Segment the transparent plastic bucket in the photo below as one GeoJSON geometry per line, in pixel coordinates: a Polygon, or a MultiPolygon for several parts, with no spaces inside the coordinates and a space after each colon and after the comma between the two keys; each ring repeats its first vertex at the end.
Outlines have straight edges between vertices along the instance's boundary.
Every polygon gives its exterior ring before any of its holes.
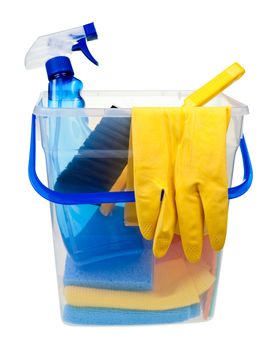
{"type": "MultiPolygon", "coordinates": [[[[207,320],[213,316],[222,253],[215,253],[211,248],[207,236],[204,237],[204,248],[202,260],[197,264],[189,264],[185,259],[181,249],[180,238],[176,235],[168,254],[164,258],[156,260],[152,255],[151,242],[143,240],[138,226],[129,226],[124,217],[124,208],[126,203],[135,201],[134,193],[125,189],[124,185],[116,186],[117,181],[127,165],[131,111],[132,106],[180,106],[190,91],[95,91],[82,93],[87,108],[48,108],[47,93],[42,93],[33,113],[29,169],[30,180],[36,191],[50,202],[57,273],[62,318],[66,323],[83,325],[102,324],[144,324],[207,320]],[[36,172],[36,137],[40,140],[45,156],[48,181],[47,187],[39,179],[36,172]]],[[[244,137],[242,133],[244,115],[248,114],[248,107],[224,95],[219,95],[208,104],[215,106],[231,105],[232,115],[227,134],[227,159],[229,190],[229,199],[239,197],[248,190],[252,181],[252,168],[244,137]],[[241,185],[231,188],[236,151],[240,146],[244,169],[244,179],[241,185]]]]}

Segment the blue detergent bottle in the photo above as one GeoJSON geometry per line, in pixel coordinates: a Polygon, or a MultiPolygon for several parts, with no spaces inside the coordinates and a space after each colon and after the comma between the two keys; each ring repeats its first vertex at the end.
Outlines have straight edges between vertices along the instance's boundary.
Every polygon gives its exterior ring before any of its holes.
{"type": "MultiPolygon", "coordinates": [[[[25,60],[25,68],[34,68],[45,64],[49,81],[48,90],[48,108],[61,110],[61,115],[57,110],[55,116],[40,120],[42,143],[45,152],[49,186],[54,189],[57,178],[77,154],[80,147],[91,133],[85,113],[85,100],[80,96],[83,85],[81,81],[74,77],[74,72],[70,60],[66,55],[79,50],[94,64],[99,65],[89,51],[85,41],[97,39],[97,34],[93,23],[84,26],[45,36],[39,37],[27,54],[25,60]],[[75,110],[71,117],[69,112],[65,117],[63,112],[65,108],[75,110]],[[75,112],[80,108],[80,113],[75,112]]],[[[76,264],[82,265],[123,255],[140,254],[143,248],[142,238],[137,228],[124,226],[124,207],[117,204],[111,214],[107,217],[101,214],[97,205],[69,205],[53,204],[51,212],[52,216],[56,217],[60,232],[65,246],[69,255],[76,264]]]]}

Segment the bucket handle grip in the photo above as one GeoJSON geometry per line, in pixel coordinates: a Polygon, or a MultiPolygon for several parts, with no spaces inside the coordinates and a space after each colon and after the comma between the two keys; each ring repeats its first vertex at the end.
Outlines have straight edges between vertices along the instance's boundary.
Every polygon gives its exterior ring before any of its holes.
{"type": "MultiPolygon", "coordinates": [[[[50,189],[43,184],[38,177],[36,171],[36,116],[34,113],[32,116],[31,133],[28,172],[30,182],[37,193],[44,198],[54,203],[66,205],[93,204],[111,203],[130,202],[135,202],[135,196],[134,191],[114,192],[105,192],[83,193],[61,193],[50,189]]],[[[240,144],[240,148],[243,162],[244,174],[244,181],[239,185],[228,189],[228,196],[230,200],[241,196],[248,191],[252,183],[253,175],[253,171],[251,162],[244,136],[241,137],[240,144]]]]}

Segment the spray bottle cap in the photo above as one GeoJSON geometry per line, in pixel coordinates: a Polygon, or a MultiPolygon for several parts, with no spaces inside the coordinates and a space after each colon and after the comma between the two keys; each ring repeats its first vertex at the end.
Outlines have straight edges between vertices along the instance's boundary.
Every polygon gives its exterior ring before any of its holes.
{"type": "Polygon", "coordinates": [[[81,51],[90,61],[96,65],[99,63],[94,59],[87,46],[87,41],[94,40],[98,38],[94,23],[90,23],[83,26],[47,35],[39,37],[30,48],[25,57],[25,66],[27,69],[31,69],[43,66],[47,61],[54,57],[61,56],[69,55],[75,51],[81,51]]]}
{"type": "Polygon", "coordinates": [[[57,74],[62,75],[73,76],[74,72],[69,58],[65,56],[59,56],[52,58],[46,62],[46,68],[49,81],[50,80],[51,80],[57,76],[57,74]]]}

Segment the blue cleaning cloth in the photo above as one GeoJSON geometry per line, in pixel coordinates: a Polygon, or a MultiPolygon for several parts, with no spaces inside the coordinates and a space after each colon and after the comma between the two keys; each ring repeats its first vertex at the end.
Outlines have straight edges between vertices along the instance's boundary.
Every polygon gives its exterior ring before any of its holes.
{"type": "Polygon", "coordinates": [[[186,321],[192,318],[194,318],[200,315],[200,303],[185,307],[163,311],[148,311],[130,310],[116,309],[94,308],[88,308],[76,307],[68,305],[65,305],[63,313],[63,321],[71,324],[88,325],[127,325],[150,324],[158,324],[179,322],[186,321]]]}
{"type": "Polygon", "coordinates": [[[69,286],[69,285],[85,287],[90,287],[102,289],[127,290],[142,291],[151,290],[153,283],[153,274],[154,260],[152,252],[152,242],[143,240],[143,251],[137,254],[129,255],[97,262],[92,264],[81,266],[76,265],[70,257],[67,257],[65,266],[64,279],[64,286],[69,286]]]}

